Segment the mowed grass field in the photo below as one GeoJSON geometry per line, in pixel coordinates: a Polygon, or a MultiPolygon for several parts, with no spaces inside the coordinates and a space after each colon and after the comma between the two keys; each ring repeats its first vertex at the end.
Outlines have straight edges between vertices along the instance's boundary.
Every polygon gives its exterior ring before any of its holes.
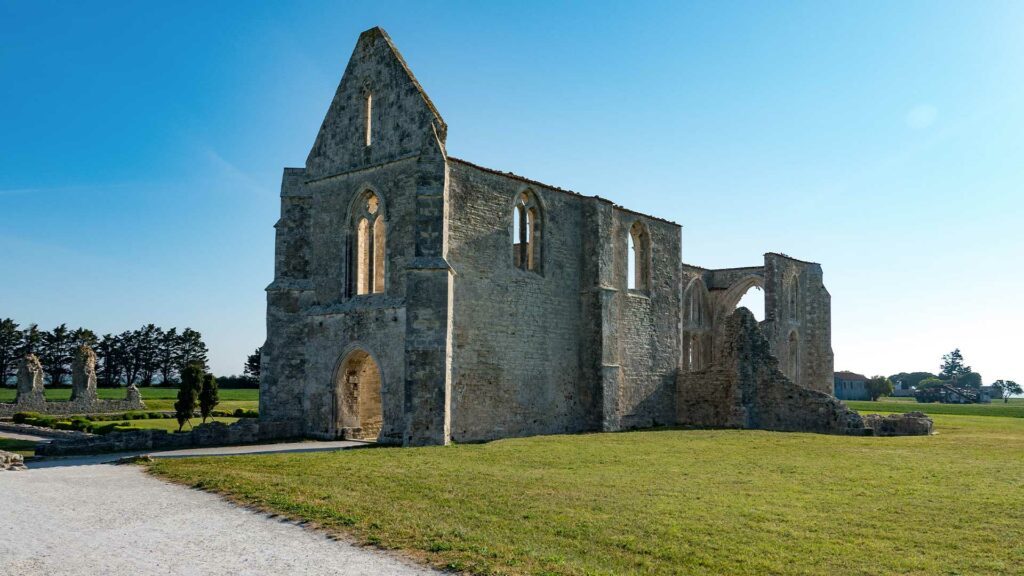
{"type": "MultiPolygon", "coordinates": [[[[239,408],[246,410],[258,410],[259,389],[219,389],[220,403],[217,410],[233,411],[239,408]]],[[[178,390],[174,387],[142,387],[140,391],[148,411],[164,411],[173,410],[173,406],[178,390]]],[[[68,387],[57,389],[46,389],[45,395],[48,401],[66,401],[70,399],[71,391],[68,387]]],[[[99,388],[97,392],[99,397],[103,399],[125,399],[125,388],[99,388]]],[[[0,402],[13,402],[16,397],[16,390],[12,388],[0,388],[0,402]]]]}
{"type": "Polygon", "coordinates": [[[937,436],[882,438],[730,430],[704,431],[665,430],[510,439],[483,444],[420,448],[367,448],[339,452],[163,460],[150,465],[151,472],[177,482],[224,494],[233,500],[297,519],[368,544],[399,550],[434,565],[477,574],[585,575],[644,574],[956,575],[1024,573],[1024,419],[991,416],[936,415],[937,436]]]}
{"type": "MultiPolygon", "coordinates": [[[[124,423],[134,428],[164,430],[170,432],[176,432],[179,428],[177,420],[173,418],[164,418],[162,419],[145,419],[124,421],[124,423]]],[[[239,418],[227,417],[212,417],[207,419],[207,423],[216,421],[228,424],[236,422],[239,418]]],[[[188,431],[194,426],[202,423],[202,418],[192,418],[191,423],[186,423],[183,428],[183,431],[188,431]]]]}
{"type": "Polygon", "coordinates": [[[883,398],[877,401],[844,401],[852,409],[867,413],[876,412],[883,412],[902,413],[918,411],[931,415],[945,414],[960,415],[999,416],[1024,418],[1024,398],[1011,398],[1007,404],[1001,400],[986,404],[961,404],[919,403],[911,398],[883,398]]]}

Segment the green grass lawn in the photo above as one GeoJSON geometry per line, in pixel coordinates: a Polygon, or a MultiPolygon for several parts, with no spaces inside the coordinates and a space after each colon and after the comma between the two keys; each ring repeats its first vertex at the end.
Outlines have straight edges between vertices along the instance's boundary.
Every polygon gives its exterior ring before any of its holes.
{"type": "Polygon", "coordinates": [[[432,564],[480,574],[589,575],[636,574],[916,574],[1021,574],[1024,562],[1024,419],[940,414],[934,418],[939,434],[929,437],[873,438],[731,430],[709,431],[668,430],[509,439],[483,444],[420,448],[374,448],[315,454],[292,454],[163,460],[151,465],[151,472],[175,481],[225,494],[234,499],[375,545],[400,550],[432,564]]]}
{"type": "MultiPolygon", "coordinates": [[[[133,420],[123,421],[134,428],[149,429],[160,429],[175,433],[178,429],[178,424],[176,419],[172,418],[166,418],[162,419],[153,419],[133,420]]],[[[213,417],[206,420],[208,423],[214,421],[229,424],[236,422],[239,418],[227,417],[213,417]]],[[[201,418],[194,418],[189,425],[187,422],[182,430],[187,431],[191,429],[193,425],[198,425],[202,423],[201,418]]]]}
{"type": "Polygon", "coordinates": [[[915,411],[920,411],[930,415],[948,414],[955,415],[1000,416],[1009,417],[1024,418],[1024,399],[1011,399],[1009,403],[1004,403],[1000,401],[987,404],[961,404],[919,403],[913,400],[884,398],[877,401],[844,401],[849,408],[866,413],[879,412],[903,413],[915,411]]]}
{"type": "Polygon", "coordinates": [[[17,453],[26,457],[34,455],[34,453],[36,442],[24,440],[17,440],[4,438],[0,438],[0,450],[17,453]]]}
{"type": "MultiPolygon", "coordinates": [[[[219,394],[221,402],[216,409],[220,410],[233,411],[239,408],[247,410],[258,410],[259,389],[220,389],[219,394]]],[[[172,411],[177,392],[177,388],[149,387],[140,388],[140,392],[149,411],[172,411]]],[[[71,391],[68,387],[59,389],[46,389],[45,394],[48,401],[66,401],[70,399],[71,391]]],[[[125,388],[98,388],[98,396],[103,399],[125,399],[125,388]]],[[[16,390],[12,388],[0,388],[0,402],[14,402],[16,395],[16,390]]]]}

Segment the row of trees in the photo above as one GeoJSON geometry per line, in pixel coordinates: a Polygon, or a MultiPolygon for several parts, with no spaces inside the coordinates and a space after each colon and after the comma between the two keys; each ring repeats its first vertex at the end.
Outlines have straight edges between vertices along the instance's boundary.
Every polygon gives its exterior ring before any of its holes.
{"type": "Polygon", "coordinates": [[[130,385],[149,386],[156,384],[174,384],[186,366],[194,364],[205,370],[208,362],[208,349],[199,332],[187,327],[180,332],[175,328],[165,330],[152,324],[145,325],[136,330],[98,336],[91,330],[83,328],[69,329],[64,323],[50,331],[41,331],[35,323],[23,329],[11,319],[1,319],[0,324],[0,384],[7,385],[16,375],[18,359],[27,354],[35,354],[39,359],[46,376],[45,381],[50,385],[60,385],[68,383],[75,352],[80,345],[89,345],[97,353],[97,378],[99,387],[113,387],[130,385]]]}
{"type": "MultiPolygon", "coordinates": [[[[905,387],[915,389],[924,396],[930,398],[935,395],[933,391],[943,387],[953,388],[968,396],[977,396],[984,383],[981,374],[972,370],[971,366],[967,365],[960,349],[956,349],[943,356],[939,373],[935,374],[928,372],[901,373],[890,376],[888,380],[901,383],[905,387]]],[[[1020,385],[1013,381],[1000,379],[991,384],[999,391],[1005,403],[1012,396],[1024,393],[1020,385]]],[[[867,387],[871,392],[871,380],[867,387]]]]}

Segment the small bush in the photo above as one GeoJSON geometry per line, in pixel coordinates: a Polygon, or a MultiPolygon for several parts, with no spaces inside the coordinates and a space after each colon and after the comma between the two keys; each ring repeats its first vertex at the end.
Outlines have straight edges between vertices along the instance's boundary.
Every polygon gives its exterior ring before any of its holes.
{"type": "Polygon", "coordinates": [[[242,418],[257,418],[259,415],[258,411],[249,409],[249,410],[238,408],[231,414],[235,417],[242,418]]]}
{"type": "Polygon", "coordinates": [[[41,415],[37,413],[31,412],[17,412],[12,418],[13,422],[20,424],[24,424],[27,423],[27,420],[39,417],[41,415]]]}

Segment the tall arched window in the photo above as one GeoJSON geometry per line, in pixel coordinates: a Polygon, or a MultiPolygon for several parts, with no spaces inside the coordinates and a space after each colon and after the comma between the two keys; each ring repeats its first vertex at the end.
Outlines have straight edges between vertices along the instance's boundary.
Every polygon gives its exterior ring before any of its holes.
{"type": "Polygon", "coordinates": [[[372,93],[367,93],[365,97],[365,104],[364,108],[365,116],[365,146],[372,146],[373,102],[372,93]]]}
{"type": "Polygon", "coordinates": [[[790,318],[796,319],[798,316],[797,312],[799,303],[799,285],[798,276],[792,276],[788,286],[789,304],[789,314],[790,318]]]}
{"type": "Polygon", "coordinates": [[[535,196],[530,190],[521,192],[518,196],[513,211],[512,243],[513,251],[513,264],[519,269],[540,272],[542,259],[541,244],[542,228],[542,216],[540,207],[535,196]]]}
{"type": "Polygon", "coordinates": [[[794,383],[799,384],[799,358],[800,354],[799,347],[799,340],[795,330],[790,333],[787,344],[788,352],[788,375],[794,383]]]}
{"type": "Polygon", "coordinates": [[[353,218],[355,230],[355,240],[351,257],[354,294],[359,295],[374,293],[383,293],[385,288],[386,246],[385,220],[378,196],[370,191],[364,191],[355,207],[353,218]]]}
{"type": "Polygon", "coordinates": [[[628,288],[632,290],[649,291],[649,263],[650,259],[648,234],[642,223],[637,221],[630,227],[628,242],[628,288]]]}

